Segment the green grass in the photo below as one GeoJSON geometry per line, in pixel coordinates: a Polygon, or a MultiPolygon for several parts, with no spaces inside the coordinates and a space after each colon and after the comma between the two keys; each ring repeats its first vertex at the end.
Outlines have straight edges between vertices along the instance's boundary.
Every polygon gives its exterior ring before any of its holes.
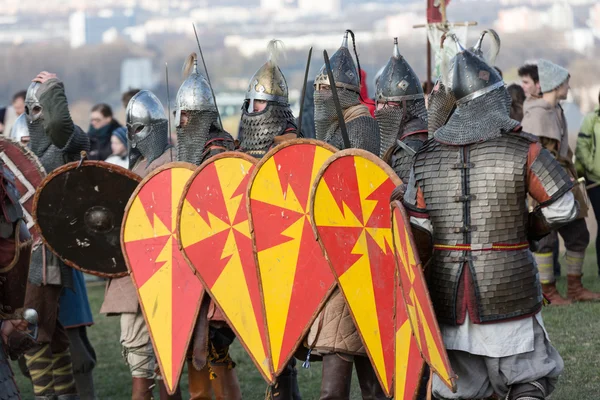
{"type": "MultiPolygon", "coordinates": [[[[559,351],[565,362],[565,370],[552,397],[555,400],[587,400],[600,399],[600,308],[600,303],[590,304],[581,303],[565,307],[546,307],[543,312],[546,327],[554,345],[559,351]]],[[[98,362],[94,374],[97,397],[101,400],[110,399],[125,400],[130,398],[130,378],[128,369],[122,361],[119,340],[119,317],[107,317],[97,314],[103,299],[104,286],[92,285],[88,288],[90,303],[95,316],[95,325],[88,330],[88,334],[97,352],[98,362]]],[[[243,399],[256,400],[264,399],[265,383],[256,369],[237,341],[232,348],[232,356],[237,364],[236,368],[242,389],[243,399]]],[[[299,368],[299,383],[304,400],[318,399],[321,379],[321,363],[313,363],[310,370],[299,368]]],[[[600,287],[594,250],[589,249],[586,260],[584,286],[600,292],[600,287]]],[[[13,366],[24,400],[33,398],[30,384],[20,373],[15,363],[13,366]]],[[[353,382],[352,399],[361,399],[355,376],[353,382]]],[[[187,398],[187,376],[185,371],[181,381],[184,398],[187,398]]],[[[566,278],[560,278],[558,287],[561,293],[566,293],[566,278]]]]}

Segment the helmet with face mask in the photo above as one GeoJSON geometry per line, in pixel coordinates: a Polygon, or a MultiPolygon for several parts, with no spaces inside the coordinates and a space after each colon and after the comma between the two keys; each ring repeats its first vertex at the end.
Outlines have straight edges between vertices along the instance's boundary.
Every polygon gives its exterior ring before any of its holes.
{"type": "MultiPolygon", "coordinates": [[[[345,147],[341,134],[340,123],[330,87],[331,83],[324,64],[315,79],[314,106],[315,130],[316,138],[326,142],[341,150],[345,147]]],[[[346,30],[341,46],[330,58],[330,64],[341,109],[346,110],[351,107],[360,105],[360,84],[359,69],[356,65],[348,47],[348,34],[352,32],[346,30]]],[[[366,109],[366,114],[345,122],[351,147],[367,150],[377,155],[380,155],[380,139],[377,124],[366,109]]]]}
{"type": "Polygon", "coordinates": [[[128,134],[128,141],[132,152],[137,152],[146,159],[149,164],[162,155],[169,145],[168,136],[168,120],[163,106],[158,98],[151,92],[147,90],[142,90],[132,97],[126,109],[126,123],[128,134]]]}
{"type": "Polygon", "coordinates": [[[407,129],[414,131],[426,129],[427,115],[422,87],[420,81],[412,68],[400,53],[397,38],[394,38],[393,54],[384,68],[376,86],[376,100],[379,108],[375,111],[375,116],[379,124],[381,139],[380,157],[384,155],[389,148],[400,138],[407,129]],[[408,123],[416,119],[419,119],[413,123],[408,123]],[[393,107],[390,103],[396,103],[393,107]]]}
{"type": "Polygon", "coordinates": [[[177,135],[177,160],[199,165],[204,157],[204,149],[209,137],[209,133],[213,125],[218,127],[218,113],[209,83],[205,76],[198,71],[197,56],[193,52],[187,59],[184,65],[184,73],[187,77],[179,88],[176,99],[176,108],[175,119],[177,135]]]}
{"type": "Polygon", "coordinates": [[[263,156],[273,144],[276,136],[283,134],[290,125],[296,126],[295,119],[290,109],[288,101],[288,88],[286,80],[279,66],[278,62],[283,50],[283,43],[278,40],[271,40],[267,47],[269,59],[254,75],[250,80],[243,107],[241,121],[240,148],[252,156],[259,158],[263,156]],[[255,112],[256,101],[266,102],[264,109],[255,112]]]}

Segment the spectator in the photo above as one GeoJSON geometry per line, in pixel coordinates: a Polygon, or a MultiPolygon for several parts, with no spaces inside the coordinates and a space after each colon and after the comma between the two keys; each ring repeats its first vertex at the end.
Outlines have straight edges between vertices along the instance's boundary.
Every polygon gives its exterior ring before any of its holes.
{"type": "Polygon", "coordinates": [[[538,70],[538,66],[533,64],[527,64],[519,68],[518,74],[521,79],[521,86],[525,93],[526,98],[535,97],[541,97],[541,90],[540,86],[538,70]]]}
{"type": "Polygon", "coordinates": [[[587,209],[584,198],[584,194],[577,183],[577,174],[572,161],[572,154],[568,144],[568,132],[566,120],[559,101],[567,98],[570,76],[567,70],[546,60],[540,60],[538,64],[540,88],[543,94],[541,98],[529,97],[524,104],[524,117],[522,122],[523,128],[526,132],[539,136],[542,146],[556,158],[564,169],[566,174],[576,185],[572,190],[573,194],[580,204],[580,209],[576,219],[540,240],[538,251],[534,254],[538,267],[544,295],[555,305],[568,304],[572,301],[588,301],[600,299],[600,293],[591,292],[582,286],[582,272],[584,261],[585,251],[589,243],[589,232],[584,218],[587,214],[587,209]],[[561,297],[557,289],[553,269],[553,250],[558,242],[558,232],[565,242],[568,283],[567,292],[568,301],[561,297]]]}
{"type": "Polygon", "coordinates": [[[20,115],[24,113],[25,108],[25,104],[24,102],[26,94],[26,91],[19,91],[13,95],[12,100],[12,105],[0,111],[0,132],[7,136],[11,136],[11,132],[13,124],[20,115]]]}
{"type": "Polygon", "coordinates": [[[114,131],[122,126],[113,118],[112,108],[109,105],[101,103],[94,106],[91,111],[90,122],[90,127],[87,135],[90,137],[90,150],[89,159],[94,160],[104,160],[112,154],[111,145],[111,137],[114,131]]]}
{"type": "Polygon", "coordinates": [[[525,99],[525,93],[523,89],[520,85],[515,84],[511,84],[507,89],[511,97],[511,104],[510,117],[515,120],[521,122],[523,118],[523,106],[525,99]]]}
{"type": "MultiPolygon", "coordinates": [[[[581,165],[589,188],[587,192],[597,221],[600,221],[600,150],[597,144],[600,140],[600,106],[597,106],[594,112],[587,114],[581,126],[577,141],[576,152],[577,163],[581,165]]],[[[600,275],[600,235],[596,236],[596,247],[597,261],[600,275]]],[[[600,93],[598,102],[600,103],[600,93]]]]}
{"type": "Polygon", "coordinates": [[[127,145],[127,137],[126,128],[121,127],[112,132],[111,143],[112,155],[105,160],[106,162],[126,168],[129,168],[127,145]]]}

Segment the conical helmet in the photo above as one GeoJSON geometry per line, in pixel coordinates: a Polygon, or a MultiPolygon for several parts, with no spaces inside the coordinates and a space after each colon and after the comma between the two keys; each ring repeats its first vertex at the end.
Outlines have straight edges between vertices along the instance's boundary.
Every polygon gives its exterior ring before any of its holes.
{"type": "MultiPolygon", "coordinates": [[[[341,46],[330,58],[330,64],[336,87],[347,89],[360,94],[360,78],[354,61],[348,47],[348,31],[345,32],[341,46]]],[[[323,65],[314,81],[315,88],[318,90],[321,85],[330,85],[329,79],[325,65],[323,65]]]]}
{"type": "Polygon", "coordinates": [[[181,111],[216,111],[215,103],[209,83],[205,76],[198,71],[197,58],[196,53],[190,54],[191,72],[179,88],[176,99],[176,105],[175,126],[180,127],[181,111]]]}
{"type": "Polygon", "coordinates": [[[398,42],[397,38],[394,38],[394,46],[392,55],[379,78],[376,90],[376,102],[397,102],[422,99],[424,98],[422,87],[419,79],[411,67],[402,56],[399,51],[398,42]]]}
{"type": "Polygon", "coordinates": [[[245,98],[249,103],[248,109],[252,110],[254,100],[272,101],[287,106],[288,104],[288,88],[286,80],[278,64],[278,60],[282,54],[283,48],[283,42],[273,39],[268,44],[267,49],[269,56],[269,60],[254,74],[249,83],[245,98]]]}
{"type": "Polygon", "coordinates": [[[457,53],[453,59],[447,79],[448,86],[453,93],[459,106],[503,86],[504,84],[503,80],[495,69],[491,66],[482,58],[471,51],[464,48],[460,43],[456,35],[452,34],[449,36],[455,41],[457,48],[457,53]]]}
{"type": "Polygon", "coordinates": [[[130,101],[126,110],[126,123],[128,131],[128,137],[133,147],[135,147],[142,141],[156,132],[157,128],[167,125],[168,120],[161,102],[150,90],[140,90],[130,101]]]}

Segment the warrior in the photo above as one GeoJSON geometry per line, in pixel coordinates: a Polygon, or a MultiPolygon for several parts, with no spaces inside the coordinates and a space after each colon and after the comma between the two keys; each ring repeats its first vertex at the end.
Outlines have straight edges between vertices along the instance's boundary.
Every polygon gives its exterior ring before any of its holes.
{"type": "Polygon", "coordinates": [[[235,150],[234,141],[230,134],[222,130],[219,121],[219,115],[210,86],[205,76],[198,72],[197,59],[196,53],[191,53],[184,66],[184,74],[189,75],[178,91],[176,101],[175,122],[177,133],[177,161],[181,161],[199,165],[212,156],[221,152],[235,150]]]}
{"type": "Polygon", "coordinates": [[[6,166],[4,161],[0,158],[0,390],[3,399],[12,400],[19,400],[20,396],[9,361],[9,357],[15,359],[27,349],[34,345],[33,339],[28,340],[28,336],[23,333],[27,328],[27,323],[18,314],[23,306],[30,258],[31,238],[24,220],[23,210],[19,201],[20,196],[15,185],[15,178],[13,174],[6,166]]]}
{"type": "Polygon", "coordinates": [[[380,155],[394,170],[403,182],[407,182],[414,154],[427,139],[427,112],[421,83],[411,67],[402,56],[399,51],[397,38],[394,38],[393,54],[378,80],[376,91],[377,108],[375,114],[380,130],[381,140],[380,155]]]}
{"type": "Polygon", "coordinates": [[[433,395],[440,399],[458,399],[487,398],[494,395],[510,400],[545,399],[552,391],[563,366],[561,357],[548,341],[541,314],[543,299],[539,277],[528,239],[548,233],[548,227],[567,223],[577,216],[578,206],[571,192],[572,182],[550,153],[542,147],[535,136],[523,132],[518,122],[509,118],[510,98],[499,74],[479,56],[461,46],[453,34],[458,50],[448,74],[442,79],[456,100],[456,109],[446,124],[435,131],[432,139],[426,142],[416,154],[404,198],[405,207],[409,213],[414,236],[421,253],[428,253],[427,277],[429,290],[452,367],[458,376],[456,393],[452,393],[436,376],[433,382],[433,395]],[[530,216],[527,205],[528,194],[540,204],[530,216]]]}
{"type": "MultiPolygon", "coordinates": [[[[296,139],[298,135],[295,117],[290,108],[288,97],[288,86],[285,78],[279,66],[279,61],[283,54],[283,42],[276,40],[271,40],[266,48],[270,58],[250,79],[243,106],[240,127],[240,150],[256,158],[261,158],[273,147],[288,140],[296,139]]],[[[269,395],[268,399],[297,400],[301,399],[297,380],[296,359],[292,358],[275,383],[268,391],[269,395]]]]}
{"type": "MultiPolygon", "coordinates": [[[[36,399],[44,399],[57,398],[61,400],[78,399],[76,384],[74,378],[72,361],[69,346],[70,342],[65,329],[58,319],[59,300],[62,288],[73,288],[73,271],[41,243],[36,243],[32,252],[25,306],[37,310],[40,316],[39,333],[36,346],[25,353],[26,364],[31,375],[36,399]]],[[[89,139],[83,130],[74,124],[71,118],[63,84],[54,74],[43,71],[39,74],[28,88],[25,103],[25,112],[28,123],[30,147],[48,173],[69,162],[79,160],[81,151],[89,151],[89,139]]]]}
{"type": "MultiPolygon", "coordinates": [[[[104,302],[99,312],[111,315],[120,315],[121,331],[120,341],[123,348],[123,354],[132,376],[132,400],[148,400],[152,398],[152,390],[156,377],[157,362],[150,336],[138,300],[137,293],[130,276],[124,277],[110,280],[107,285],[104,302]]],[[[141,90],[130,100],[126,110],[126,122],[128,134],[128,146],[130,150],[130,169],[143,178],[157,168],[175,159],[174,150],[169,142],[168,119],[162,104],[154,94],[147,90],[141,90]]],[[[162,380],[158,379],[161,399],[181,399],[180,392],[170,397],[162,380]]]]}
{"type": "MultiPolygon", "coordinates": [[[[305,343],[314,354],[322,356],[323,360],[322,370],[323,374],[320,399],[349,399],[353,364],[355,364],[363,399],[384,399],[385,397],[350,314],[342,293],[336,288],[322,311],[317,317],[308,335],[305,343]]],[[[330,63],[344,116],[350,142],[353,147],[361,148],[379,156],[380,146],[379,132],[376,121],[370,114],[366,106],[362,105],[359,100],[360,84],[357,68],[348,49],[348,32],[346,32],[341,47],[331,56],[330,63]]],[[[326,67],[324,64],[315,80],[315,126],[317,138],[339,148],[343,148],[343,141],[326,67]]]]}
{"type": "MultiPolygon", "coordinates": [[[[348,30],[345,34],[341,47],[331,56],[330,61],[336,87],[348,134],[351,147],[367,150],[376,155],[380,155],[380,136],[376,120],[371,116],[367,107],[360,103],[360,83],[358,71],[348,47],[348,30]]],[[[315,130],[317,139],[324,141],[339,149],[344,149],[343,139],[329,80],[325,66],[323,66],[314,82],[315,91],[314,96],[315,130]]]]}
{"type": "MultiPolygon", "coordinates": [[[[573,301],[595,301],[600,300],[600,293],[595,293],[584,288],[582,284],[582,277],[585,251],[589,243],[590,236],[585,219],[588,210],[585,199],[585,192],[578,183],[572,190],[581,207],[577,219],[553,232],[541,240],[535,256],[538,266],[544,294],[552,304],[559,305],[569,304],[573,301]],[[553,267],[553,249],[558,246],[558,233],[564,239],[566,250],[567,276],[568,281],[567,292],[568,299],[564,299],[557,290],[553,267]]],[[[538,69],[542,96],[538,98],[532,96],[524,102],[524,117],[522,122],[524,129],[539,137],[542,144],[559,162],[573,181],[577,181],[577,172],[573,161],[573,155],[568,143],[568,130],[564,112],[558,101],[567,99],[570,75],[567,70],[546,60],[539,60],[538,69]]]]}
{"type": "Polygon", "coordinates": [[[278,65],[278,61],[282,53],[283,45],[281,41],[271,40],[267,47],[269,59],[254,75],[250,80],[243,105],[239,136],[240,144],[240,150],[256,158],[261,158],[274,146],[286,140],[297,138],[296,123],[288,102],[288,88],[286,80],[278,65]]]}
{"type": "MultiPolygon", "coordinates": [[[[190,73],[180,87],[176,99],[175,121],[177,132],[177,161],[188,162],[198,166],[215,154],[236,149],[234,141],[230,134],[221,129],[219,122],[219,115],[209,82],[198,70],[196,53],[191,53],[184,65],[184,75],[190,73]]],[[[194,331],[188,362],[188,378],[191,400],[200,400],[212,397],[213,392],[217,400],[224,399],[238,400],[242,398],[239,383],[234,369],[235,365],[229,354],[229,346],[235,337],[218,308],[208,295],[205,295],[194,331]]]]}

